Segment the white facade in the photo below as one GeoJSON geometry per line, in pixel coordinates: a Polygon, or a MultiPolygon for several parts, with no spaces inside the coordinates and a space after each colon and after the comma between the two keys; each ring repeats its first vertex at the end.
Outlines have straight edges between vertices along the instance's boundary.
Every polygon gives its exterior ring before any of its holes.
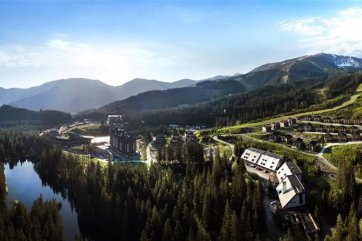
{"type": "Polygon", "coordinates": [[[290,161],[284,163],[280,166],[276,173],[279,182],[282,182],[287,176],[296,175],[300,180],[302,176],[302,173],[300,169],[294,162],[290,161]]]}
{"type": "Polygon", "coordinates": [[[241,156],[242,159],[249,162],[256,164],[257,164],[258,161],[260,157],[265,151],[255,148],[249,148],[245,150],[241,156]]]}
{"type": "Polygon", "coordinates": [[[280,166],[282,158],[281,156],[274,154],[270,152],[264,152],[266,153],[262,154],[258,162],[258,165],[265,168],[270,170],[272,171],[276,171],[276,169],[280,166]]]}
{"type": "Polygon", "coordinates": [[[259,166],[265,169],[275,172],[277,168],[281,165],[282,159],[282,157],[273,153],[264,151],[256,148],[247,148],[241,156],[241,160],[242,159],[249,162],[259,166]]]}
{"type": "Polygon", "coordinates": [[[282,208],[284,209],[296,207],[304,206],[306,201],[305,194],[305,190],[300,180],[296,175],[291,175],[293,176],[287,176],[276,188],[277,192],[280,202],[282,208]]]}

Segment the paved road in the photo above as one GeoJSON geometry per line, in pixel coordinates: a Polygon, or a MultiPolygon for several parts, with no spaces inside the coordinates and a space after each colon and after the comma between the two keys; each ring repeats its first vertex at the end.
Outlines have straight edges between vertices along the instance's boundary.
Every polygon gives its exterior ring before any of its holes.
{"type": "Polygon", "coordinates": [[[235,148],[235,145],[231,143],[224,141],[218,138],[219,137],[215,135],[215,136],[212,137],[213,140],[217,142],[221,143],[225,145],[228,145],[230,147],[231,151],[231,156],[232,158],[236,158],[235,153],[234,155],[235,151],[234,152],[235,148]]]}
{"type": "Polygon", "coordinates": [[[362,125],[345,124],[333,123],[329,123],[317,121],[308,121],[302,120],[299,122],[304,123],[317,124],[327,126],[335,126],[339,127],[341,126],[350,127],[354,126],[358,128],[360,130],[362,130],[362,125]]]}
{"type": "MultiPolygon", "coordinates": [[[[362,141],[351,141],[353,142],[337,143],[326,143],[326,144],[320,151],[316,156],[318,157],[318,161],[329,168],[330,169],[337,172],[338,168],[326,159],[323,155],[325,151],[329,148],[333,146],[348,145],[358,144],[362,144],[362,141]]],[[[362,179],[356,177],[356,182],[358,183],[362,183],[362,179]]]]}

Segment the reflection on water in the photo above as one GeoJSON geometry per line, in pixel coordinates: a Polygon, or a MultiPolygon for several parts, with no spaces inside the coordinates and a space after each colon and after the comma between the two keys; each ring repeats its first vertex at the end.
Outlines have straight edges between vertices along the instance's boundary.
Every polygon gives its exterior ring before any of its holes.
{"type": "Polygon", "coordinates": [[[12,170],[9,164],[5,164],[5,173],[6,181],[8,188],[7,202],[11,202],[14,200],[18,200],[24,203],[26,207],[30,210],[33,203],[41,194],[44,200],[49,200],[54,199],[61,203],[62,207],[60,213],[63,219],[65,235],[66,240],[74,240],[75,235],[79,233],[79,228],[77,214],[71,207],[68,201],[59,194],[53,192],[53,190],[47,185],[43,185],[41,180],[38,175],[35,171],[31,162],[26,161],[22,163],[19,162],[12,170]]]}

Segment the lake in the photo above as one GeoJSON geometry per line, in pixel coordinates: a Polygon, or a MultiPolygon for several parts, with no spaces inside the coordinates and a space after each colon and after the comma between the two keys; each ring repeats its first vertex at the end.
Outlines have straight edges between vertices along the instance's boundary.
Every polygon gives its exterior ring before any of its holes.
{"type": "Polygon", "coordinates": [[[30,210],[34,201],[42,194],[43,200],[50,200],[54,199],[61,203],[62,207],[60,213],[63,219],[64,228],[65,240],[70,241],[75,240],[75,235],[80,233],[77,214],[75,210],[73,210],[70,204],[67,199],[63,198],[60,194],[55,193],[49,185],[43,185],[41,180],[35,170],[32,163],[28,161],[22,163],[20,162],[11,170],[9,164],[5,164],[5,174],[8,190],[7,201],[11,202],[15,200],[18,200],[25,204],[28,210],[30,210]]]}

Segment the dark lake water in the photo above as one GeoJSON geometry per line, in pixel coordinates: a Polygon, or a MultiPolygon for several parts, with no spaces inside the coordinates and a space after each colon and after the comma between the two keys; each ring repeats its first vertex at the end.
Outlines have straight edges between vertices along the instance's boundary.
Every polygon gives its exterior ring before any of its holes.
{"type": "Polygon", "coordinates": [[[54,199],[61,203],[62,207],[60,213],[63,219],[65,239],[68,241],[74,240],[76,234],[79,234],[79,227],[77,213],[72,208],[69,203],[67,199],[64,199],[61,195],[54,192],[51,187],[42,184],[42,182],[35,170],[34,171],[33,164],[27,161],[23,163],[18,162],[18,164],[11,170],[9,164],[5,164],[5,175],[8,188],[8,192],[7,201],[11,202],[15,200],[18,200],[24,203],[26,207],[30,210],[33,203],[41,194],[44,200],[50,200],[54,199]]]}

